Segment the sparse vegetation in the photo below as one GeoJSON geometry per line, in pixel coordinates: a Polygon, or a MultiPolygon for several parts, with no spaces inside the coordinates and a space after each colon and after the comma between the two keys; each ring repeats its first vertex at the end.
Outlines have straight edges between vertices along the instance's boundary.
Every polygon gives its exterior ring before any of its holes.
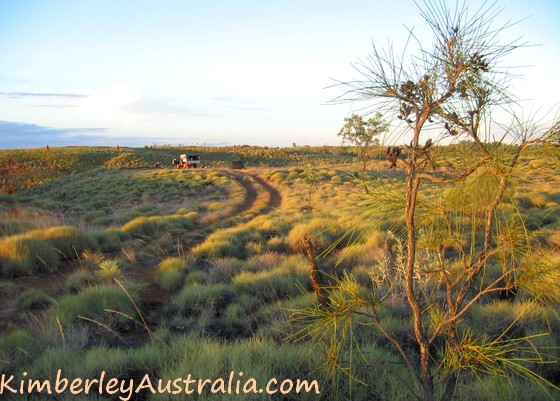
{"type": "MultiPolygon", "coordinates": [[[[223,375],[225,367],[265,379],[274,377],[318,379],[322,394],[308,399],[404,399],[401,378],[412,381],[383,336],[368,330],[364,319],[353,322],[352,331],[361,353],[340,352],[340,360],[356,360],[354,375],[324,375],[322,355],[312,342],[291,342],[302,328],[290,318],[295,311],[313,307],[316,299],[309,280],[308,260],[301,245],[305,235],[312,240],[318,265],[329,279],[346,275],[356,282],[353,293],[363,295],[374,290],[382,298],[389,287],[399,286],[400,271],[391,264],[399,251],[398,235],[404,221],[396,217],[370,215],[377,229],[368,231],[369,221],[355,228],[351,235],[341,240],[356,212],[350,206],[368,200],[354,173],[355,147],[292,148],[288,149],[236,148],[231,150],[203,148],[199,151],[209,163],[205,170],[150,169],[137,167],[181,152],[164,147],[155,149],[121,149],[129,157],[107,148],[51,149],[51,155],[76,154],[55,175],[19,182],[17,194],[0,196],[1,311],[0,364],[2,371],[50,376],[60,367],[69,375],[91,377],[103,370],[124,378],[147,372],[164,379],[187,371],[206,377],[223,375]],[[230,159],[242,159],[247,167],[243,172],[215,168],[230,159]],[[314,183],[311,209],[306,169],[313,164],[314,183]],[[115,158],[132,164],[109,168],[101,166],[115,158]],[[89,168],[84,173],[77,164],[81,151],[89,168]]],[[[558,239],[560,196],[555,189],[559,179],[552,174],[547,188],[535,180],[537,169],[554,171],[554,158],[537,153],[526,154],[509,202],[532,226],[528,233],[534,247],[541,248],[541,263],[558,266],[558,239]]],[[[515,300],[488,299],[464,319],[477,335],[496,332],[507,325],[530,336],[550,332],[550,337],[535,337],[532,341],[558,357],[560,322],[554,311],[529,301],[530,296],[521,288],[515,300]]],[[[466,399],[471,393],[484,400],[497,393],[515,400],[514,394],[540,394],[537,388],[512,377],[509,384],[484,380],[483,385],[467,379],[457,385],[457,399],[466,399]]],[[[410,345],[410,311],[402,297],[386,297],[378,317],[394,336],[410,345]]],[[[371,194],[391,198],[395,193],[378,190],[384,185],[400,185],[402,172],[387,171],[381,149],[374,147],[366,176],[371,194]]],[[[557,365],[530,365],[531,369],[553,380],[559,375],[557,365]]],[[[33,168],[26,154],[37,156],[40,150],[12,151],[26,166],[26,174],[33,176],[33,168]]],[[[443,147],[437,151],[451,156],[457,149],[443,147]]],[[[546,280],[538,276],[543,285],[548,285],[555,272],[546,280]]],[[[145,395],[151,400],[163,399],[158,395],[145,395]]]]}

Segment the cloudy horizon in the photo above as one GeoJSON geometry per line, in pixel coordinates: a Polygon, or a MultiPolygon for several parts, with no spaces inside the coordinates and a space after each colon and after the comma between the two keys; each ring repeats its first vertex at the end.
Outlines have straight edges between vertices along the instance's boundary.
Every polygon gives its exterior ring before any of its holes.
{"type": "MultiPolygon", "coordinates": [[[[172,143],[217,143],[221,144],[275,146],[341,144],[337,135],[345,117],[361,108],[364,104],[327,104],[341,93],[334,80],[351,80],[357,78],[352,63],[372,53],[372,43],[381,48],[392,42],[397,50],[403,48],[410,27],[418,39],[426,36],[424,25],[412,0],[400,0],[390,4],[370,0],[287,2],[200,2],[169,0],[159,3],[145,1],[39,2],[3,2],[0,6],[0,52],[5,60],[0,67],[0,148],[56,146],[99,143],[129,145],[172,143]]],[[[529,3],[517,0],[503,3],[504,10],[496,21],[520,21],[503,40],[520,39],[539,46],[524,47],[506,64],[517,68],[511,71],[525,76],[511,89],[526,101],[527,108],[550,107],[557,102],[553,88],[560,86],[556,71],[559,28],[555,21],[560,5],[551,0],[529,3]]],[[[474,11],[483,0],[472,0],[468,4],[474,11]]]]}

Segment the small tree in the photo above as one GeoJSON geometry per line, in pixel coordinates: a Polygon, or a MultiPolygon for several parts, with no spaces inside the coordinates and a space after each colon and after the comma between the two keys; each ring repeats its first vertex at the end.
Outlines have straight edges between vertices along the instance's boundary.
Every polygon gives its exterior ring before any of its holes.
{"type": "Polygon", "coordinates": [[[312,196],[314,191],[318,188],[319,178],[317,171],[312,164],[308,164],[305,169],[302,175],[303,175],[304,181],[308,188],[308,199],[309,209],[312,209],[312,196]]]}
{"type": "Polygon", "coordinates": [[[367,192],[368,189],[365,180],[365,173],[370,157],[370,152],[371,146],[378,145],[379,141],[378,136],[388,130],[388,123],[382,120],[382,114],[378,112],[375,116],[370,118],[366,122],[361,116],[354,114],[344,119],[345,123],[337,135],[342,137],[343,142],[348,142],[356,146],[358,151],[358,159],[361,164],[361,179],[367,192]]]}
{"type": "MultiPolygon", "coordinates": [[[[494,27],[495,17],[502,11],[493,3],[484,5],[472,15],[465,1],[452,11],[442,0],[425,0],[420,7],[421,14],[433,33],[433,45],[404,60],[395,55],[405,52],[375,50],[368,59],[355,65],[363,79],[340,83],[349,90],[336,101],[348,102],[369,101],[386,115],[393,116],[411,136],[404,183],[391,183],[373,190],[369,203],[363,207],[358,223],[397,221],[394,233],[400,248],[393,255],[393,269],[399,271],[397,278],[385,277],[390,283],[363,295],[347,276],[333,291],[327,307],[318,307],[298,315],[310,323],[309,335],[325,340],[329,331],[329,360],[338,365],[337,353],[345,343],[339,333],[351,333],[344,328],[357,316],[383,335],[399,354],[413,379],[403,379],[403,388],[421,401],[451,400],[461,377],[488,375],[506,377],[513,374],[559,389],[527,368],[523,363],[547,360],[527,336],[514,336],[509,329],[499,334],[474,333],[464,322],[464,318],[476,319],[472,312],[474,306],[497,294],[513,294],[523,287],[537,302],[560,302],[560,273],[557,267],[546,264],[528,234],[523,219],[509,201],[513,190],[511,183],[521,154],[534,144],[558,146],[559,123],[555,121],[545,125],[523,120],[508,89],[514,76],[499,67],[503,58],[521,45],[517,42],[502,45],[499,41],[500,33],[510,25],[494,27]],[[379,312],[388,300],[403,299],[412,330],[405,340],[395,335],[386,325],[379,312]],[[456,144],[442,161],[425,134],[427,128],[440,131],[440,139],[456,144]],[[511,114],[511,123],[497,123],[492,113],[498,108],[511,114]],[[502,140],[494,141],[496,130],[502,140]],[[413,338],[414,346],[407,345],[409,338],[413,338]],[[445,168],[436,168],[445,161],[445,168]]],[[[371,138],[360,119],[352,116],[339,134],[355,141],[371,138]]]]}

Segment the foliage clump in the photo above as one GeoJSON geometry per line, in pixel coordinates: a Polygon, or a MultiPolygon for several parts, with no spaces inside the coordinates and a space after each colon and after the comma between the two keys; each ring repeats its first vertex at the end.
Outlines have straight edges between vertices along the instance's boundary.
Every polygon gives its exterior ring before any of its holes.
{"type": "Polygon", "coordinates": [[[58,269],[59,259],[59,255],[49,243],[40,239],[25,235],[17,235],[6,237],[0,240],[0,256],[1,272],[2,276],[6,277],[30,275],[43,271],[52,271],[58,269]]]}

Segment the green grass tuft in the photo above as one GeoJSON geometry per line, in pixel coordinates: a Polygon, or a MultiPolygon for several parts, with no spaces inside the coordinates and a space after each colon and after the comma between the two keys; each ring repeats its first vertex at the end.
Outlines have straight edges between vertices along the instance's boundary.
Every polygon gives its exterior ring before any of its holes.
{"type": "Polygon", "coordinates": [[[52,271],[58,269],[59,259],[59,254],[46,242],[42,240],[24,235],[15,235],[17,236],[6,237],[0,241],[0,275],[6,277],[30,275],[43,271],[52,271]]]}

